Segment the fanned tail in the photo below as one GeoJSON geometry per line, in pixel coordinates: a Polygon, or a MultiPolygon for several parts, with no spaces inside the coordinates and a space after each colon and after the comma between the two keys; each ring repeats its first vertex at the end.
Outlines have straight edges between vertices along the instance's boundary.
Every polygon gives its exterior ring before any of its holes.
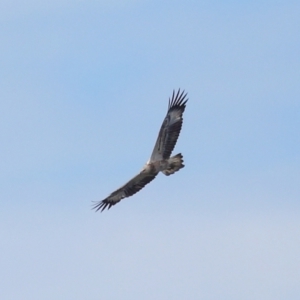
{"type": "Polygon", "coordinates": [[[167,176],[171,175],[178,171],[182,168],[184,167],[183,161],[183,157],[181,153],[178,154],[168,159],[168,164],[165,170],[162,171],[162,173],[163,173],[167,176]]]}

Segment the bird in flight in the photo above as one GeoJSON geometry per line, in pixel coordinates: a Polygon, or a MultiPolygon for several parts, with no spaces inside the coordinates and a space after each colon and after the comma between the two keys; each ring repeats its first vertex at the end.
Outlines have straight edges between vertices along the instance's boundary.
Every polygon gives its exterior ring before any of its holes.
{"type": "Polygon", "coordinates": [[[160,171],[167,176],[175,173],[184,167],[182,154],[180,153],[170,157],[179,136],[184,118],[182,116],[186,106],[187,100],[187,94],[179,89],[176,94],[174,90],[172,96],[169,100],[168,111],[160,129],[157,140],[150,158],[142,169],[139,174],[138,174],[117,190],[111,193],[108,197],[101,201],[98,201],[93,207],[96,211],[101,210],[109,209],[123,199],[131,196],[138,192],[146,185],[154,179],[160,171]]]}

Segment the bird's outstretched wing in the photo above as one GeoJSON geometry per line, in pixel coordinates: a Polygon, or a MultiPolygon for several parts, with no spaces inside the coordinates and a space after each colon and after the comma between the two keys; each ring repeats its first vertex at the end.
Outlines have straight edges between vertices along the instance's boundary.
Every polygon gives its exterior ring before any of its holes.
{"type": "Polygon", "coordinates": [[[177,93],[173,92],[172,98],[169,101],[168,111],[166,116],[160,129],[158,137],[155,146],[151,155],[150,162],[158,161],[162,159],[166,159],[169,158],[174,148],[180,133],[183,121],[182,116],[186,106],[187,98],[186,99],[187,94],[179,89],[177,93]]]}
{"type": "Polygon", "coordinates": [[[97,210],[95,211],[101,210],[102,212],[105,208],[109,209],[124,198],[129,197],[133,195],[139,191],[146,185],[154,179],[158,173],[147,169],[143,169],[140,173],[133,178],[124,185],[112,193],[106,198],[103,200],[96,203],[92,208],[97,210]]]}

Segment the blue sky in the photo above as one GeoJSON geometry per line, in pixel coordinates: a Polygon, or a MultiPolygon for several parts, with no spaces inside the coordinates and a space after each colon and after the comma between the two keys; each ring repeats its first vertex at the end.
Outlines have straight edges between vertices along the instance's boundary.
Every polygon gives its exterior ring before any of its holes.
{"type": "Polygon", "coordinates": [[[300,84],[300,26],[298,1],[53,1],[27,1],[9,0],[0,3],[0,180],[1,209],[0,214],[0,265],[1,299],[271,299],[299,299],[300,293],[300,202],[300,84]],[[142,191],[101,214],[91,211],[91,202],[101,200],[137,173],[150,156],[173,89],[184,88],[189,95],[183,128],[174,153],[183,152],[186,167],[171,177],[160,175],[142,191]]]}

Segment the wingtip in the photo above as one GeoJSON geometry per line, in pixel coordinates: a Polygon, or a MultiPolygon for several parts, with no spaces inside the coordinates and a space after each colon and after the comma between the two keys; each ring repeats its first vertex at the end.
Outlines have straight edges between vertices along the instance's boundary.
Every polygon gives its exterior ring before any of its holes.
{"type": "Polygon", "coordinates": [[[175,95],[175,89],[173,89],[173,92],[171,97],[169,99],[168,108],[169,110],[172,105],[173,100],[175,95]]]}
{"type": "Polygon", "coordinates": [[[97,203],[93,205],[92,209],[96,210],[94,211],[97,212],[99,211],[102,212],[107,208],[108,209],[110,209],[113,204],[109,202],[106,200],[101,200],[103,201],[98,201],[97,203]]]}
{"type": "Polygon", "coordinates": [[[169,98],[169,105],[168,109],[170,109],[172,107],[176,106],[176,105],[185,107],[186,102],[187,104],[188,98],[186,98],[188,94],[183,88],[182,92],[180,88],[179,88],[176,94],[175,89],[173,89],[173,91],[172,98],[169,98]]]}

